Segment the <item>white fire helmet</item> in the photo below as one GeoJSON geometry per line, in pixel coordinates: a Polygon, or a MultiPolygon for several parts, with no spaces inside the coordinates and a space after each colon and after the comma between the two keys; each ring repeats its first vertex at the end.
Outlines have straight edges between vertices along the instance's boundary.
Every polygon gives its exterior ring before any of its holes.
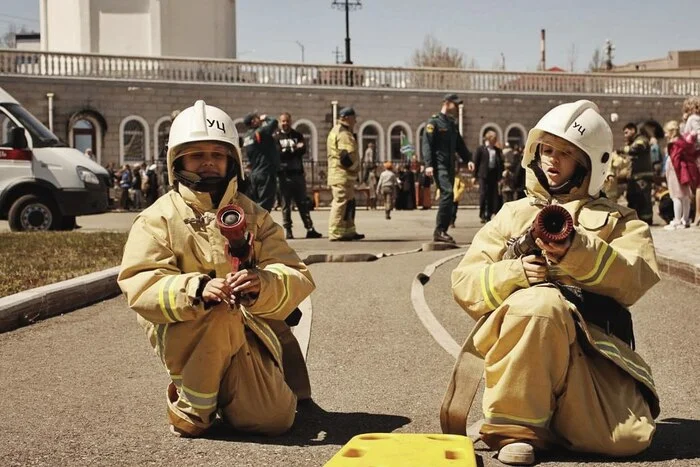
{"type": "Polygon", "coordinates": [[[214,141],[223,143],[231,147],[238,166],[237,174],[240,179],[244,177],[237,129],[229,115],[219,108],[208,105],[202,100],[197,100],[194,105],[185,109],[176,116],[171,125],[168,142],[168,150],[167,157],[169,170],[172,170],[179,146],[187,143],[203,141],[214,141]]]}
{"type": "Polygon", "coordinates": [[[601,115],[597,106],[593,102],[586,100],[580,100],[575,102],[558,105],[546,113],[529,133],[525,147],[522,162],[522,167],[527,168],[534,158],[538,146],[547,133],[558,137],[569,142],[583,151],[588,157],[591,169],[588,190],[589,196],[598,196],[611,169],[611,154],[613,147],[613,136],[609,125],[601,115]]]}

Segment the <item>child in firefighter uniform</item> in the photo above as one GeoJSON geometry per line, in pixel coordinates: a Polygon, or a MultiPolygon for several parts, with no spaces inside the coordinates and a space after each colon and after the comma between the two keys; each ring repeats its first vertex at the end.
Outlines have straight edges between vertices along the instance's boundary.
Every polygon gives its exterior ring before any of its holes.
{"type": "Polygon", "coordinates": [[[224,111],[200,101],[180,113],[172,123],[168,142],[167,163],[170,182],[174,188],[136,218],[126,244],[118,282],[131,308],[138,313],[138,320],[145,329],[151,344],[164,365],[171,381],[167,389],[168,419],[173,433],[182,436],[200,436],[211,426],[217,415],[238,430],[273,435],[285,432],[292,424],[295,416],[297,397],[287,383],[291,376],[283,372],[283,346],[293,338],[284,320],[315,288],[308,269],[285,241],[283,231],[264,210],[238,191],[238,184],[243,178],[237,131],[231,119],[224,111]],[[225,255],[226,239],[219,231],[215,218],[218,208],[235,203],[244,211],[248,230],[253,236],[254,265],[234,273],[225,255]]]}
{"type": "Polygon", "coordinates": [[[454,300],[478,322],[464,347],[483,359],[485,386],[483,401],[484,423],[479,430],[482,438],[492,449],[499,450],[498,459],[510,465],[529,465],[535,462],[535,449],[544,449],[557,445],[575,451],[621,456],[637,454],[648,447],[655,431],[654,419],[659,413],[659,403],[650,368],[635,351],[628,308],[659,280],[654,248],[648,225],[638,219],[634,211],[600,196],[600,191],[608,175],[613,141],[611,130],[594,103],[583,100],[558,106],[548,112],[529,133],[522,164],[527,170],[528,197],[505,205],[498,215],[479,231],[464,258],[451,275],[454,300]],[[502,260],[508,241],[525,233],[543,206],[558,203],[573,217],[574,233],[563,243],[536,242],[543,256],[531,255],[510,260],[502,260]]]}

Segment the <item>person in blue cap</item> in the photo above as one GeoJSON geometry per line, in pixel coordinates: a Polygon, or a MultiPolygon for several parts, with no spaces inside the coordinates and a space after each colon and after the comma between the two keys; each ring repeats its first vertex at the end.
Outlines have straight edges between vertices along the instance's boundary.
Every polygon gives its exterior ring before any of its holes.
{"type": "Polygon", "coordinates": [[[440,191],[439,205],[433,239],[440,242],[455,243],[454,239],[447,233],[453,214],[455,166],[456,166],[455,153],[468,165],[469,170],[473,170],[472,154],[467,147],[460,133],[456,120],[458,113],[458,106],[463,103],[456,94],[448,94],[443,98],[442,107],[440,113],[432,115],[426,126],[422,141],[422,152],[426,168],[425,175],[429,177],[434,177],[440,191]]]}
{"type": "Polygon", "coordinates": [[[256,113],[250,113],[244,117],[243,123],[249,128],[244,138],[244,146],[246,155],[251,166],[250,180],[251,184],[250,190],[251,198],[267,211],[271,211],[275,202],[277,190],[277,175],[280,165],[280,158],[277,141],[272,137],[278,127],[278,120],[263,115],[261,116],[256,113]]]}
{"type": "Polygon", "coordinates": [[[360,167],[360,162],[357,142],[353,132],[356,121],[356,115],[353,107],[343,107],[338,114],[338,121],[329,134],[327,141],[328,169],[328,185],[331,189],[333,199],[329,219],[329,240],[334,241],[351,241],[364,239],[365,235],[357,233],[354,220],[356,207],[355,196],[355,185],[360,167]]]}

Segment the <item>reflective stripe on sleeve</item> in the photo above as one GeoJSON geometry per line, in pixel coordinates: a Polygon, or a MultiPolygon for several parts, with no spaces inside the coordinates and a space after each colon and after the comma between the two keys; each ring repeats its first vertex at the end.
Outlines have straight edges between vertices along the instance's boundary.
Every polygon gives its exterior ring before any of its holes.
{"type": "Polygon", "coordinates": [[[492,264],[481,270],[481,288],[484,299],[491,310],[496,309],[504,300],[499,296],[494,287],[494,269],[492,264]]]}
{"type": "Polygon", "coordinates": [[[605,277],[617,256],[617,252],[607,244],[603,244],[603,246],[599,251],[593,267],[589,273],[583,276],[575,277],[573,278],[585,285],[591,286],[599,284],[605,277]]]}
{"type": "Polygon", "coordinates": [[[268,311],[263,312],[258,314],[258,316],[266,316],[274,314],[285,306],[289,300],[290,296],[289,277],[288,272],[284,266],[280,265],[270,265],[264,269],[271,272],[277,276],[282,280],[283,284],[283,293],[282,297],[274,308],[268,311]]]}
{"type": "Polygon", "coordinates": [[[176,276],[172,276],[165,280],[166,281],[161,281],[158,294],[159,303],[161,311],[166,320],[170,322],[175,322],[176,320],[174,314],[172,313],[169,296],[166,299],[166,292],[169,295],[170,287],[176,276]]]}

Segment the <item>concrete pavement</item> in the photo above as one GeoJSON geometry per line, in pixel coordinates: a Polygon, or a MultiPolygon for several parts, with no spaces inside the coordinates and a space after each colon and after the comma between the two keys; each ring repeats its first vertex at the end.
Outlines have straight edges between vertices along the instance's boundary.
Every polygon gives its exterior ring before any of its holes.
{"type": "MultiPolygon", "coordinates": [[[[412,279],[427,265],[456,252],[446,251],[393,256],[369,263],[335,263],[310,265],[318,289],[312,296],[314,312],[308,356],[314,403],[301,407],[293,430],[284,436],[271,439],[232,434],[218,427],[206,439],[186,440],[173,438],[167,431],[164,395],[167,378],[122,296],[0,336],[0,373],[4,387],[3,428],[0,432],[0,465],[141,465],[145,464],[311,466],[322,465],[353,435],[370,431],[439,432],[439,406],[455,360],[434,341],[414,312],[410,297],[412,279]]],[[[605,465],[697,466],[700,451],[697,435],[700,424],[700,397],[694,389],[700,382],[700,364],[695,356],[699,322],[690,316],[700,300],[699,289],[668,276],[633,308],[638,348],[651,365],[663,402],[657,437],[650,451],[637,458],[605,465]]],[[[430,238],[436,210],[428,212],[395,212],[392,221],[384,221],[382,212],[358,212],[358,229],[372,241],[330,244],[327,240],[295,240],[291,243],[303,253],[314,251],[374,253],[411,250],[430,238]]],[[[460,344],[473,324],[451,298],[449,276],[457,258],[439,267],[425,287],[426,302],[444,328],[460,344]]],[[[466,244],[480,227],[474,210],[460,210],[454,236],[466,244]]],[[[602,459],[556,455],[543,458],[542,466],[602,465],[602,459]]],[[[312,213],[318,230],[325,233],[324,211],[312,213]]],[[[479,451],[484,466],[499,465],[488,451],[479,451]]],[[[109,228],[129,229],[129,215],[120,215],[126,224],[109,228]]],[[[663,233],[696,235],[693,228],[689,231],[663,233]]],[[[479,416],[479,407],[473,408],[472,419],[479,416]]]]}

